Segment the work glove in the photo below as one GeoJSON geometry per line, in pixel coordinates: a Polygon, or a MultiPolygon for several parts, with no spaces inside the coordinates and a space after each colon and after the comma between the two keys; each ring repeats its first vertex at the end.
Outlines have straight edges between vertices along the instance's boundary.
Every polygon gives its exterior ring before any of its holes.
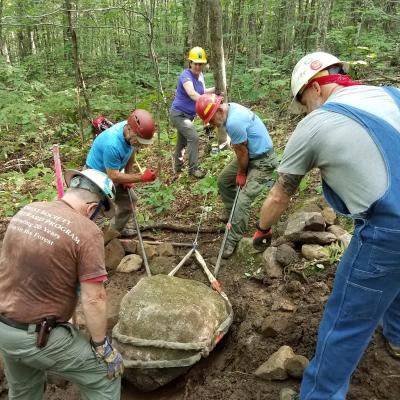
{"type": "Polygon", "coordinates": [[[123,183],[122,185],[124,189],[133,189],[135,188],[135,184],[133,183],[123,183]]]}
{"type": "Polygon", "coordinates": [[[238,185],[241,189],[246,183],[246,179],[247,177],[245,173],[238,172],[236,178],[236,185],[238,185]]]}
{"type": "Polygon", "coordinates": [[[152,170],[148,169],[147,168],[141,176],[141,182],[150,182],[154,181],[157,177],[157,171],[152,170]]]}
{"type": "Polygon", "coordinates": [[[271,227],[267,229],[261,229],[258,224],[256,231],[253,236],[253,247],[257,250],[262,251],[264,250],[271,245],[272,233],[272,229],[271,227]]]}
{"type": "Polygon", "coordinates": [[[111,341],[107,335],[104,340],[104,343],[99,345],[91,340],[92,350],[97,358],[104,361],[107,366],[107,375],[108,379],[112,379],[117,378],[123,375],[124,368],[123,364],[123,360],[121,354],[116,350],[112,346],[111,341]]]}

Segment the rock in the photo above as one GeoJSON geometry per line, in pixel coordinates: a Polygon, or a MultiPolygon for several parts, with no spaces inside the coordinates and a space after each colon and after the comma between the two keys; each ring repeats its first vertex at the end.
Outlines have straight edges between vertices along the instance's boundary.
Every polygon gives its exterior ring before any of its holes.
{"type": "MultiPolygon", "coordinates": [[[[150,260],[157,256],[158,254],[157,250],[157,246],[152,244],[144,243],[144,249],[148,260],[150,260]]],[[[141,247],[139,242],[137,245],[137,254],[141,255],[143,259],[143,257],[141,247]]]]}
{"type": "Polygon", "coordinates": [[[105,250],[105,262],[107,270],[114,270],[119,264],[122,259],[125,255],[125,252],[123,247],[119,239],[113,239],[106,245],[105,250]]]}
{"type": "Polygon", "coordinates": [[[271,355],[268,360],[264,363],[255,371],[255,375],[263,379],[268,380],[284,380],[288,378],[288,374],[284,366],[286,360],[294,357],[295,355],[291,347],[287,346],[282,346],[279,350],[271,355]]]}
{"type": "Polygon", "coordinates": [[[301,252],[304,257],[305,258],[309,260],[323,260],[328,258],[328,254],[324,247],[317,244],[304,244],[303,246],[302,244],[301,252]]]}
{"type": "Polygon", "coordinates": [[[282,266],[286,266],[297,262],[300,261],[300,258],[296,251],[290,246],[286,244],[281,244],[277,249],[276,255],[276,259],[282,266]]]}
{"type": "MultiPolygon", "coordinates": [[[[125,368],[124,378],[142,390],[153,390],[169,382],[187,370],[189,366],[183,368],[173,367],[177,360],[186,359],[195,355],[202,355],[200,349],[204,343],[212,342],[219,326],[225,321],[227,329],[232,321],[232,309],[216,291],[212,290],[208,284],[204,284],[194,280],[184,279],[162,275],[143,278],[126,294],[122,300],[118,323],[113,330],[113,343],[123,357],[125,362],[145,361],[172,361],[171,366],[152,368],[125,368]],[[199,349],[184,349],[162,348],[158,345],[160,340],[170,343],[191,343],[199,349]],[[137,346],[125,340],[125,336],[148,340],[147,346],[137,346]]],[[[197,359],[192,359],[191,364],[195,363],[197,359]]]]}
{"type": "Polygon", "coordinates": [[[294,357],[287,359],[284,363],[284,367],[289,375],[295,378],[302,378],[305,369],[308,365],[309,364],[309,360],[305,357],[301,355],[295,355],[294,357]]]}
{"type": "Polygon", "coordinates": [[[303,231],[296,234],[291,235],[291,240],[295,242],[314,244],[320,244],[322,245],[329,244],[336,241],[337,239],[336,237],[333,233],[327,232],[307,231],[303,231]]]}
{"type": "Polygon", "coordinates": [[[291,312],[295,310],[296,307],[295,306],[290,300],[280,297],[276,299],[275,300],[272,305],[271,308],[272,311],[287,311],[291,312]]]}
{"type": "Polygon", "coordinates": [[[107,228],[107,229],[103,231],[103,236],[104,234],[103,240],[104,238],[104,244],[106,245],[114,239],[118,238],[122,235],[121,234],[120,232],[116,230],[111,228],[107,228]]]}
{"type": "Polygon", "coordinates": [[[281,388],[279,400],[293,400],[296,398],[297,392],[292,389],[288,388],[283,388],[282,390],[281,388]]]}
{"type": "Polygon", "coordinates": [[[346,249],[347,248],[352,238],[352,235],[346,231],[346,230],[341,227],[337,225],[333,225],[329,227],[328,226],[327,231],[335,235],[338,241],[344,245],[346,249]]]}
{"type": "Polygon", "coordinates": [[[321,212],[324,219],[327,225],[334,225],[337,217],[337,215],[334,209],[330,207],[325,207],[321,212]]]}
{"type": "Polygon", "coordinates": [[[126,254],[133,254],[137,253],[138,243],[136,240],[128,239],[120,239],[120,241],[123,247],[126,254]]]}
{"type": "Polygon", "coordinates": [[[276,258],[277,248],[275,247],[269,247],[263,252],[263,257],[265,264],[264,268],[266,276],[270,278],[281,278],[283,275],[283,269],[281,265],[277,262],[276,258]]]}
{"type": "Polygon", "coordinates": [[[163,243],[157,246],[157,252],[159,256],[167,256],[165,257],[171,256],[175,256],[175,250],[171,243],[163,243]]]}
{"type": "Polygon", "coordinates": [[[275,337],[286,330],[289,324],[289,320],[287,316],[283,315],[278,315],[274,314],[268,317],[263,320],[260,330],[264,337],[275,337]]]}
{"type": "Polygon", "coordinates": [[[300,212],[293,215],[289,218],[287,226],[284,235],[285,239],[292,241],[298,241],[296,240],[292,240],[297,238],[299,233],[306,230],[309,231],[316,231],[321,232],[325,230],[325,222],[323,217],[321,213],[315,212],[300,212]]]}
{"type": "Polygon", "coordinates": [[[117,272],[125,273],[129,273],[134,271],[138,271],[141,268],[143,261],[142,257],[136,254],[131,254],[126,256],[121,260],[121,261],[116,269],[117,272]]]}

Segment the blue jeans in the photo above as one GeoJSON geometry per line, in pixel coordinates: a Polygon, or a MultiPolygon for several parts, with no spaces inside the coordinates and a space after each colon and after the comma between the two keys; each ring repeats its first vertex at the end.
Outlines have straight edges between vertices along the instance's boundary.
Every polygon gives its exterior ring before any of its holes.
{"type": "Polygon", "coordinates": [[[384,335],[393,345],[400,346],[400,248],[392,245],[400,242],[400,231],[388,230],[376,228],[370,236],[373,240],[363,240],[363,234],[359,234],[360,228],[356,228],[354,236],[342,260],[338,266],[334,287],[326,306],[319,330],[316,352],[304,374],[300,392],[300,400],[342,400],[346,398],[351,375],[359,362],[379,322],[383,319],[383,329],[384,335]]]}

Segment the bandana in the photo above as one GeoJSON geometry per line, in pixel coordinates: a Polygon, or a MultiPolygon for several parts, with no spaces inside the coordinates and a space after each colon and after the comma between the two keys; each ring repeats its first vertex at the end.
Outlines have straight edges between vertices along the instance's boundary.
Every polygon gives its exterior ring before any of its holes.
{"type": "Polygon", "coordinates": [[[332,83],[335,83],[339,85],[347,87],[349,86],[362,85],[362,83],[360,82],[354,81],[352,80],[350,75],[337,74],[334,74],[330,75],[320,76],[313,79],[306,85],[302,91],[302,94],[307,88],[311,87],[312,83],[316,82],[321,86],[332,83]]]}

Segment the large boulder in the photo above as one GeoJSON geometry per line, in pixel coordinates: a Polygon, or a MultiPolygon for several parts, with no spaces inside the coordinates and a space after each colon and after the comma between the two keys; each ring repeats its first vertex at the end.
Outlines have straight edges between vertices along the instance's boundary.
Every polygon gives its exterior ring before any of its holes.
{"type": "Polygon", "coordinates": [[[233,318],[231,306],[223,297],[208,286],[196,281],[161,275],[144,278],[133,288],[128,292],[122,300],[118,323],[113,330],[113,335],[115,346],[121,353],[124,359],[125,368],[124,378],[143,391],[153,390],[169,382],[183,373],[203,356],[207,356],[221,338],[228,330],[233,318]]]}

